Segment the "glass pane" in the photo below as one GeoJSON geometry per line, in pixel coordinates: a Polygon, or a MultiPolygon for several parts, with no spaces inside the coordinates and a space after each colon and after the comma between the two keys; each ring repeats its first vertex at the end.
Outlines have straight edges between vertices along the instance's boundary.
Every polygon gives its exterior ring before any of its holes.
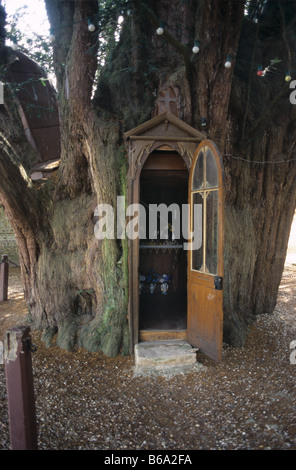
{"type": "Polygon", "coordinates": [[[206,187],[208,188],[217,187],[218,185],[218,173],[215,159],[210,149],[207,149],[206,154],[206,187]]]}
{"type": "Polygon", "coordinates": [[[204,199],[201,193],[194,193],[192,199],[192,226],[191,230],[194,235],[194,240],[192,252],[192,269],[194,270],[203,271],[203,225],[204,203],[204,199]]]}
{"type": "Polygon", "coordinates": [[[217,265],[218,243],[218,191],[212,191],[208,193],[206,203],[206,272],[213,274],[217,274],[217,265]]]}
{"type": "Polygon", "coordinates": [[[200,151],[200,152],[197,158],[194,171],[192,183],[192,190],[198,190],[202,188],[203,188],[204,166],[204,156],[203,151],[200,151]]]}

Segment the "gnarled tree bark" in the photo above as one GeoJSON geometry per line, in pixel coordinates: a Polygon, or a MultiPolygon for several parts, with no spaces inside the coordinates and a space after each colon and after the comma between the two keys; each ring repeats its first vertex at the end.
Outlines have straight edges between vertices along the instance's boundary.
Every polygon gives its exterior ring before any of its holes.
{"type": "MultiPolygon", "coordinates": [[[[92,98],[94,79],[97,66],[97,34],[87,31],[87,18],[100,14],[98,2],[46,0],[48,15],[55,35],[54,54],[61,128],[61,163],[58,176],[37,187],[29,180],[30,159],[23,157],[31,151],[24,138],[20,123],[15,127],[7,110],[3,109],[0,118],[1,137],[0,164],[1,179],[0,198],[17,235],[25,289],[33,325],[44,330],[44,339],[49,345],[53,334],[57,332],[57,343],[70,350],[75,344],[91,350],[101,350],[110,355],[128,352],[127,287],[127,240],[97,240],[94,235],[93,215],[96,205],[102,202],[111,204],[116,211],[116,196],[126,194],[126,159],[122,133],[150,118],[156,106],[156,99],[161,89],[172,86],[177,90],[179,117],[189,124],[201,129],[201,120],[205,118],[207,135],[216,142],[223,157],[226,189],[224,340],[234,345],[244,344],[249,325],[256,315],[273,311],[284,264],[289,232],[296,203],[296,166],[295,159],[296,109],[289,101],[289,90],[284,81],[284,65],[293,57],[295,46],[291,22],[285,13],[295,2],[281,2],[284,21],[274,22],[268,8],[275,7],[273,2],[267,1],[267,9],[255,22],[244,14],[245,2],[222,0],[132,2],[131,15],[125,14],[120,40],[112,49],[100,74],[96,91],[92,98]],[[277,74],[259,78],[256,74],[257,63],[267,64],[279,54],[282,61],[277,67],[277,74]],[[162,20],[165,24],[165,35],[158,37],[154,29],[162,20]],[[197,38],[200,42],[200,53],[194,56],[190,49],[197,38]],[[230,70],[223,65],[229,55],[232,63],[230,70]],[[24,169],[17,164],[16,155],[24,169]]],[[[10,52],[3,46],[2,63],[7,64],[10,52]]]]}

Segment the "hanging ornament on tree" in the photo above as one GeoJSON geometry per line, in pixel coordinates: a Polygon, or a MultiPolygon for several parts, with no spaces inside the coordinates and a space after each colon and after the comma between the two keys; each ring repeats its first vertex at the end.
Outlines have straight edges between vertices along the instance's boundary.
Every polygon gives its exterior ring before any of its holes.
{"type": "Polygon", "coordinates": [[[157,35],[162,35],[164,32],[164,23],[161,23],[159,27],[158,27],[156,31],[157,35]]]}
{"type": "Polygon", "coordinates": [[[231,68],[231,56],[229,56],[231,55],[227,56],[227,59],[224,65],[226,69],[227,68],[231,68]]]}
{"type": "Polygon", "coordinates": [[[289,72],[286,72],[285,80],[286,82],[290,82],[291,80],[291,76],[289,72]]]}
{"type": "Polygon", "coordinates": [[[199,41],[195,41],[194,45],[192,49],[192,51],[194,54],[198,53],[200,49],[200,45],[199,41]]]}
{"type": "Polygon", "coordinates": [[[259,65],[257,69],[257,76],[262,77],[263,75],[262,65],[259,65]]]}
{"type": "Polygon", "coordinates": [[[54,42],[55,41],[55,37],[53,33],[53,31],[54,30],[50,29],[50,33],[49,38],[50,42],[54,42]]]}
{"type": "Polygon", "coordinates": [[[90,21],[92,20],[88,19],[88,29],[90,32],[94,32],[96,28],[95,29],[95,25],[90,21]]]}

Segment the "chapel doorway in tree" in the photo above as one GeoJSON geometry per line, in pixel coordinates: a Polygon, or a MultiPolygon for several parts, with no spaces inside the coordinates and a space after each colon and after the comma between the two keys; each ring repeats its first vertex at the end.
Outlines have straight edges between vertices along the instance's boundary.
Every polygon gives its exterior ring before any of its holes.
{"type": "Polygon", "coordinates": [[[173,237],[170,233],[167,243],[174,242],[174,248],[162,245],[164,241],[160,236],[154,241],[156,248],[144,243],[151,240],[147,236],[147,209],[145,213],[146,235],[142,238],[138,237],[128,240],[129,290],[129,317],[131,354],[135,345],[141,341],[173,338],[186,339],[214,359],[221,360],[223,313],[223,173],[220,155],[214,143],[206,138],[204,134],[193,128],[167,110],[124,134],[128,152],[127,205],[138,204],[146,207],[152,204],[163,204],[175,203],[179,206],[189,203],[190,223],[189,232],[195,222],[193,208],[196,201],[202,209],[198,220],[203,242],[192,250],[185,250],[182,238],[173,237]],[[170,318],[166,315],[173,311],[167,300],[170,287],[172,293],[180,294],[179,300],[184,299],[180,309],[174,304],[175,314],[170,318]],[[214,185],[208,187],[209,169],[209,165],[215,169],[214,185]],[[167,303],[165,312],[156,298],[156,293],[161,301],[167,303]],[[157,314],[154,325],[152,315],[154,308],[157,314]],[[147,302],[142,301],[144,293],[147,297],[151,296],[147,302]],[[195,181],[202,182],[201,186],[196,185],[195,181]],[[187,283],[185,276],[187,263],[187,283]],[[168,286],[161,287],[167,281],[168,286]],[[187,319],[183,312],[187,310],[187,319]],[[158,282],[153,282],[153,275],[158,282]],[[183,250],[178,248],[183,244],[183,250]],[[187,290],[187,297],[183,294],[187,290]]]}
{"type": "Polygon", "coordinates": [[[169,145],[162,145],[148,156],[143,166],[140,177],[140,203],[144,210],[142,215],[144,219],[140,222],[142,229],[139,251],[139,332],[140,340],[171,339],[181,338],[186,340],[187,330],[187,253],[183,249],[184,239],[182,231],[182,219],[186,224],[188,195],[188,169],[182,157],[169,145]]]}

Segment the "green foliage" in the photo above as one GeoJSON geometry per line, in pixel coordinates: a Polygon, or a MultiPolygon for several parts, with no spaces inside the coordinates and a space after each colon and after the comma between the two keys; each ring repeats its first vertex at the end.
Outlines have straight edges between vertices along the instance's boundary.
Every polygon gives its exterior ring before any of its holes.
{"type": "Polygon", "coordinates": [[[39,64],[45,71],[49,75],[53,75],[54,71],[53,65],[52,46],[48,38],[48,35],[40,35],[33,32],[30,37],[21,31],[21,26],[27,11],[27,5],[17,9],[15,14],[7,17],[6,36],[7,40],[7,45],[16,44],[20,51],[39,64]]]}
{"type": "Polygon", "coordinates": [[[269,32],[275,34],[281,33],[284,28],[291,24],[295,28],[295,23],[296,5],[294,1],[288,0],[247,0],[245,3],[245,15],[248,16],[251,21],[269,29],[269,32]]]}
{"type": "Polygon", "coordinates": [[[128,7],[129,3],[125,0],[106,0],[101,2],[100,1],[99,13],[96,22],[99,46],[98,51],[98,70],[97,77],[98,77],[102,68],[105,64],[112,56],[112,52],[119,40],[124,17],[128,15],[128,7]]]}
{"type": "MultiPolygon", "coordinates": [[[[110,58],[113,50],[120,38],[120,34],[123,20],[129,13],[129,2],[126,0],[105,0],[99,2],[99,14],[94,18],[90,18],[91,22],[95,24],[95,34],[97,34],[97,40],[99,44],[98,53],[98,66],[97,79],[108,57],[110,58]]],[[[54,76],[52,46],[48,34],[40,35],[33,32],[29,36],[22,31],[22,25],[24,18],[27,13],[27,5],[17,9],[14,15],[7,17],[6,33],[7,45],[16,44],[20,51],[39,64],[45,71],[48,76],[54,76]]],[[[93,52],[89,49],[89,53],[93,52]]]]}

